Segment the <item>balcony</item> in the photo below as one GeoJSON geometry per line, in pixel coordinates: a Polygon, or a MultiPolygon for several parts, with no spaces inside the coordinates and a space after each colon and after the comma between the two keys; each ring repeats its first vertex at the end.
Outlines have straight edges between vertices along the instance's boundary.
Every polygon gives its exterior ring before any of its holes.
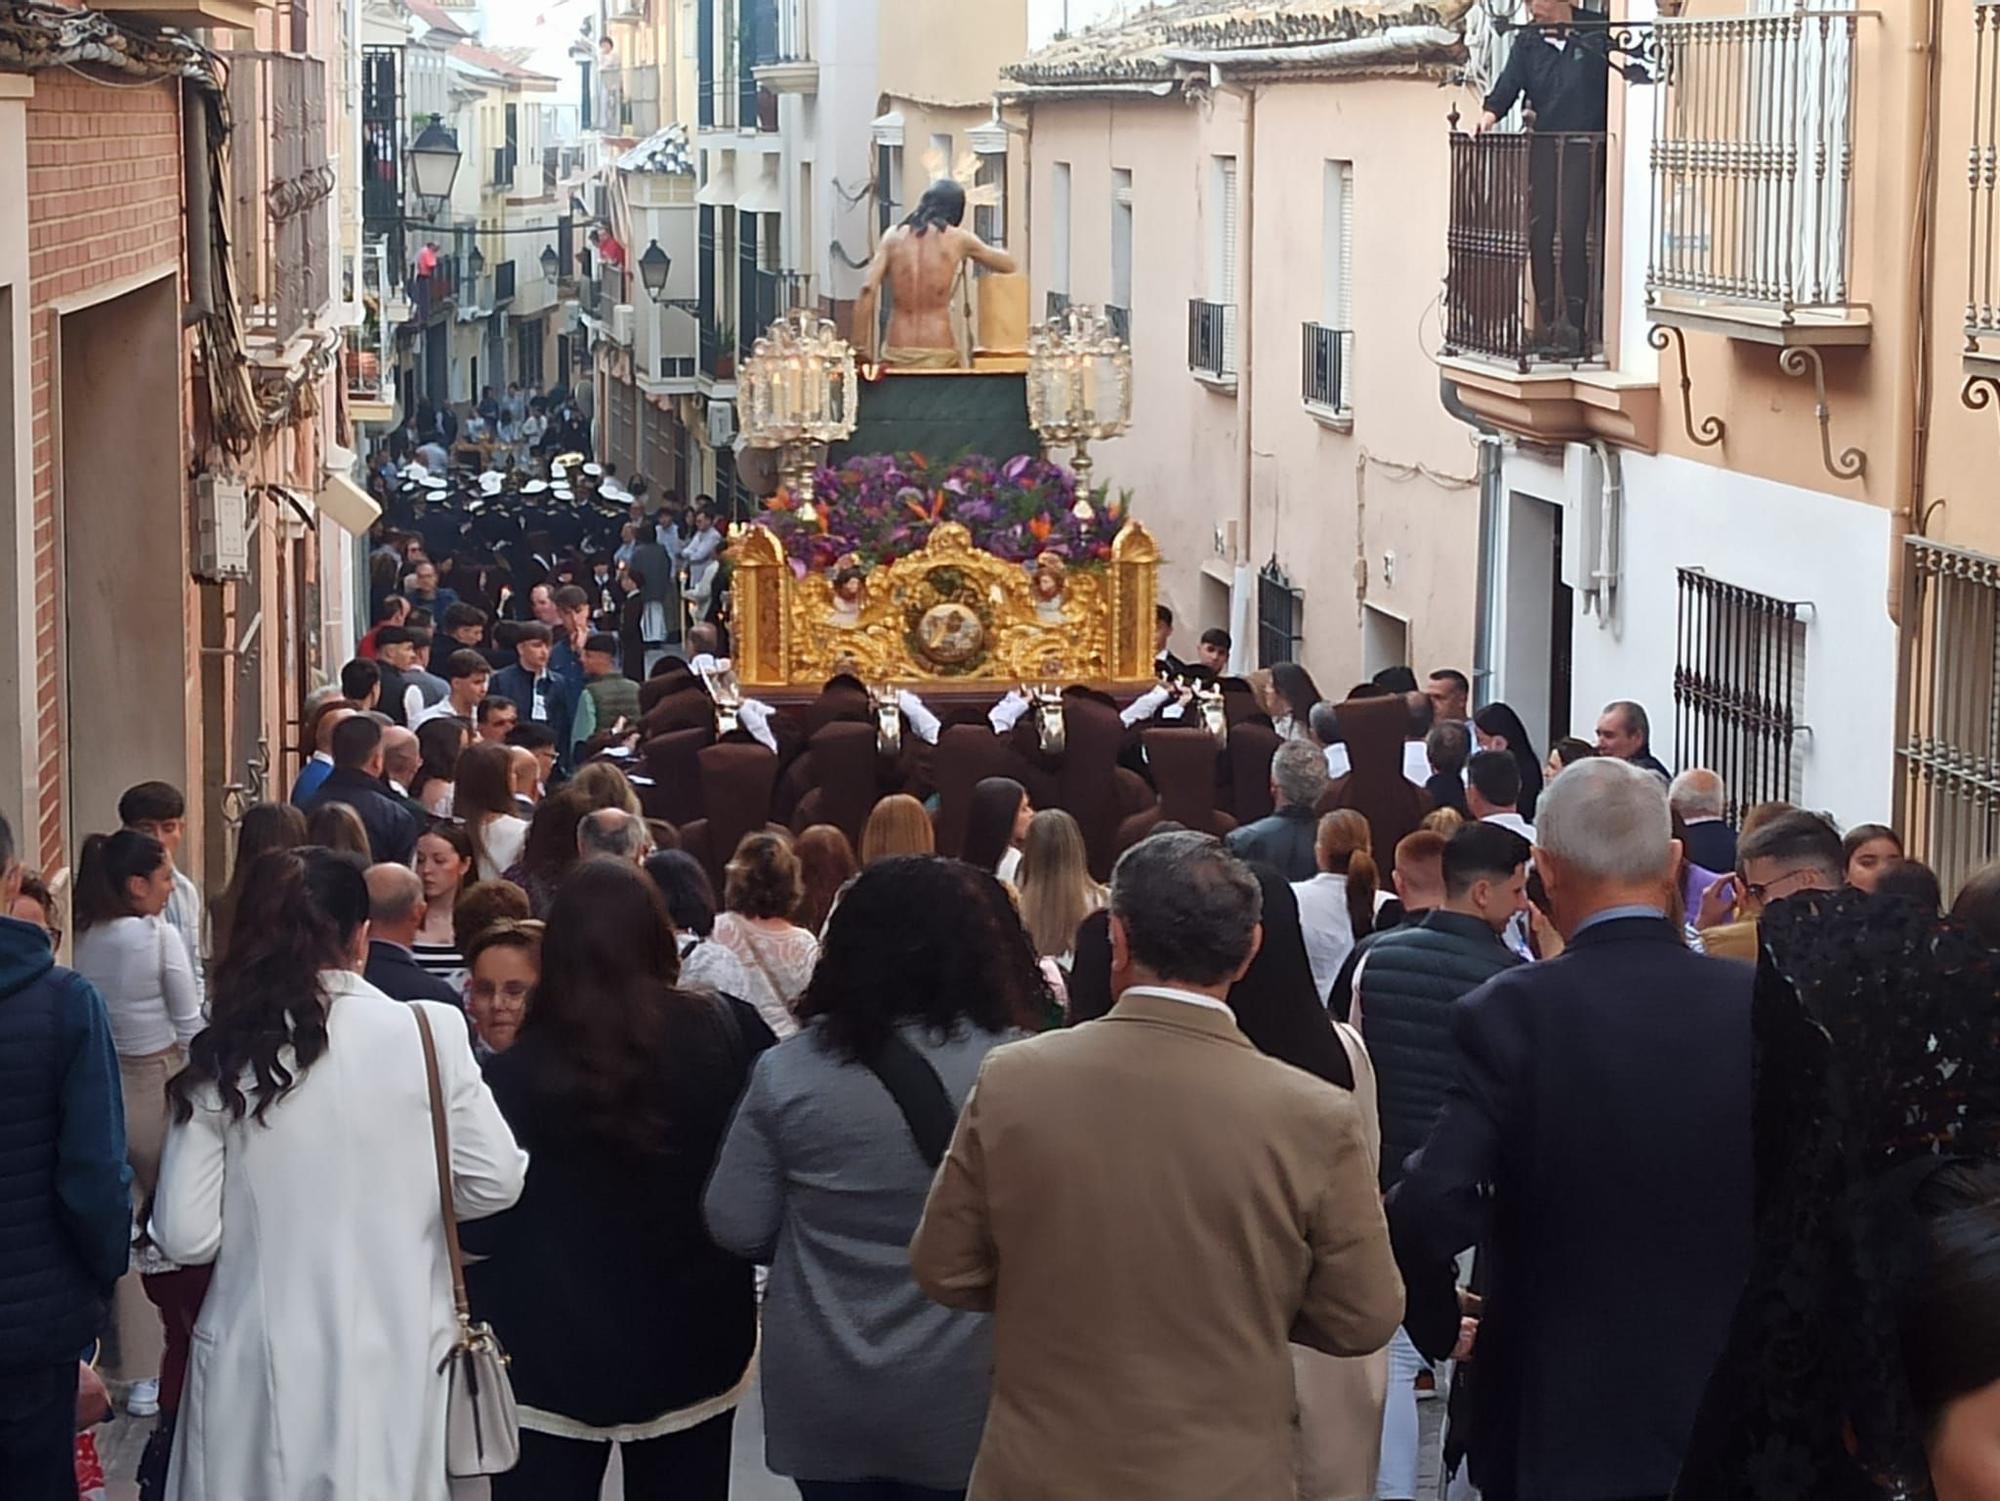
{"type": "MultiPolygon", "coordinates": [[[[1498,131],[1476,136],[1454,129],[1449,138],[1450,176],[1442,374],[1460,404],[1486,424],[1543,443],[1607,440],[1650,451],[1658,447],[1658,381],[1610,370],[1605,365],[1604,229],[1607,139],[1604,135],[1498,131]]],[[[1352,344],[1341,350],[1341,381],[1347,382],[1352,344]]],[[[1308,330],[1308,380],[1313,372],[1308,330]]]]}
{"type": "Polygon", "coordinates": [[[1302,326],[1301,401],[1317,419],[1351,427],[1351,391],[1349,383],[1353,332],[1307,322],[1302,326]]]}
{"type": "Polygon", "coordinates": [[[1857,12],[1801,8],[1778,14],[1659,21],[1654,34],[1660,64],[1651,170],[1654,212],[1647,279],[1647,315],[1653,322],[1767,345],[1866,345],[1871,318],[1851,287],[1857,12]]]}
{"type": "Polygon", "coordinates": [[[1538,365],[1579,366],[1603,360],[1603,225],[1607,137],[1600,134],[1498,132],[1476,135],[1454,130],[1450,138],[1450,185],[1444,354],[1505,362],[1524,374],[1538,365]]]}
{"type": "Polygon", "coordinates": [[[772,325],[792,311],[812,304],[811,277],[792,271],[757,269],[745,284],[738,332],[740,350],[747,354],[756,342],[772,325]]]}
{"type": "Polygon", "coordinates": [[[775,94],[817,94],[818,65],[812,54],[810,24],[807,0],[775,0],[768,45],[755,57],[754,75],[759,88],[775,94]]]}
{"type": "Polygon", "coordinates": [[[229,138],[232,173],[231,225],[237,288],[246,330],[253,339],[281,348],[329,303],[331,257],[325,201],[334,191],[335,174],[326,157],[327,139],[325,64],[317,59],[274,53],[232,52],[227,85],[231,117],[239,123],[229,138]]]}
{"type": "Polygon", "coordinates": [[[1236,385],[1236,309],[1233,305],[1196,299],[1189,302],[1187,359],[1190,372],[1206,383],[1233,392],[1236,385]]]}

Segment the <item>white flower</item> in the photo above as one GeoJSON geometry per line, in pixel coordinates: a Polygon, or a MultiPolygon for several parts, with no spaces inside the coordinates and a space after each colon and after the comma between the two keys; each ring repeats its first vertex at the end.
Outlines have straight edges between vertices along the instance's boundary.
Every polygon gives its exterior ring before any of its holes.
{"type": "Polygon", "coordinates": [[[1072,514],[1077,520],[1086,522],[1092,519],[1094,515],[1094,510],[1087,498],[1079,498],[1072,509],[1072,514]]]}

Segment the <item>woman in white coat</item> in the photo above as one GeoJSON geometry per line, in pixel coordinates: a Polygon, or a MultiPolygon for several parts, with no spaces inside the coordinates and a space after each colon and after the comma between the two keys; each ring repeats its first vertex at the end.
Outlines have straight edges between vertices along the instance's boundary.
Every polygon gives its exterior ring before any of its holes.
{"type": "MultiPolygon", "coordinates": [[[[211,978],[211,1025],[190,1044],[190,1065],[169,1085],[173,1111],[149,1233],[164,1253],[181,1264],[214,1263],[214,1275],[195,1332],[167,1490],[170,1501],[441,1501],[445,1496],[445,1380],[438,1368],[456,1333],[422,1048],[413,1008],[385,996],[360,978],[368,947],[367,892],[358,860],[315,848],[265,853],[248,883],[235,941],[211,978]]],[[[453,1204],[462,1219],[507,1209],[521,1194],[527,1162],[488,1092],[455,1009],[421,1002],[434,1034],[449,1131],[453,1204]]]]}

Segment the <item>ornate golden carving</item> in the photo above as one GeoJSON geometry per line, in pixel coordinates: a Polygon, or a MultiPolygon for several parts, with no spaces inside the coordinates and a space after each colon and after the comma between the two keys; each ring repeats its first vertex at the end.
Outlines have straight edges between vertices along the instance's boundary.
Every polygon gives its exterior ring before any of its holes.
{"type": "Polygon", "coordinates": [[[976,549],[966,528],[949,522],[935,528],[923,549],[855,578],[852,572],[795,577],[776,538],[761,527],[749,527],[735,541],[734,602],[741,639],[737,663],[749,688],[816,686],[840,671],[869,683],[916,682],[1006,686],[1026,681],[1142,682],[1151,679],[1151,624],[1159,550],[1143,527],[1129,521],[1116,539],[1108,568],[1024,567],[976,549]]]}

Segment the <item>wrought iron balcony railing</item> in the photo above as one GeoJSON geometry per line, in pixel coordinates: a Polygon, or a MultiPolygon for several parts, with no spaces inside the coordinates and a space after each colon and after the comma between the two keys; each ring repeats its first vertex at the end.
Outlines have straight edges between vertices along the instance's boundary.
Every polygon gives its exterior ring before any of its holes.
{"type": "Polygon", "coordinates": [[[1604,302],[1603,237],[1607,137],[1601,134],[1498,131],[1476,136],[1455,129],[1450,138],[1450,189],[1444,350],[1447,355],[1471,355],[1506,361],[1525,372],[1538,363],[1581,364],[1602,359],[1604,302]]]}
{"type": "Polygon", "coordinates": [[[1353,332],[1309,322],[1302,327],[1301,398],[1307,405],[1333,412],[1346,412],[1352,403],[1349,381],[1353,332]]]}
{"type": "Polygon", "coordinates": [[[228,78],[229,107],[237,126],[229,140],[233,171],[233,247],[239,293],[246,327],[252,334],[281,343],[295,335],[329,300],[332,262],[325,202],[335,187],[335,174],[327,159],[325,63],[284,53],[232,52],[228,78]]]}
{"type": "Polygon", "coordinates": [[[1191,373],[1217,380],[1233,380],[1236,374],[1236,310],[1234,305],[1195,299],[1189,303],[1188,364],[1191,373]]]}
{"type": "Polygon", "coordinates": [[[1850,282],[1857,12],[1805,7],[1764,15],[1658,21],[1652,40],[1660,68],[1651,163],[1653,226],[1646,293],[1650,304],[1726,303],[1771,308],[1787,324],[1800,311],[1838,312],[1855,301],[1850,282]]]}
{"type": "Polygon", "coordinates": [[[1970,201],[1965,324],[1971,352],[1980,353],[1980,340],[2000,338],[2000,212],[2000,0],[1977,0],[1972,11],[1974,64],[1973,115],[1967,166],[1970,201]]]}

